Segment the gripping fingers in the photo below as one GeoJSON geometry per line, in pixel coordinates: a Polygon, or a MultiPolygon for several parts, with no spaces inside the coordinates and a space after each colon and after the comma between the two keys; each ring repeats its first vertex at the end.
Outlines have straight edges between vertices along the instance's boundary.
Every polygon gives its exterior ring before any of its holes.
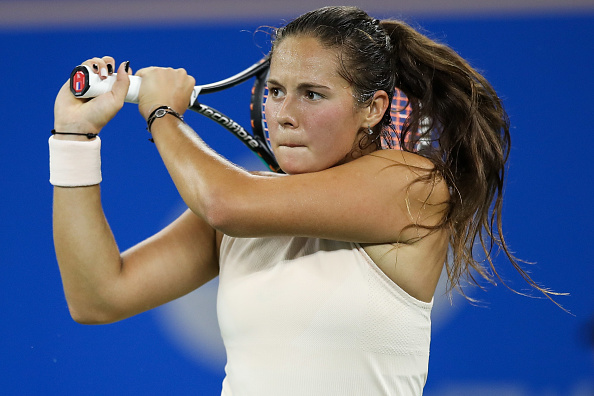
{"type": "Polygon", "coordinates": [[[87,66],[96,74],[102,79],[104,79],[113,74],[115,70],[115,59],[109,56],[106,56],[102,58],[95,57],[82,63],[87,66]]]}
{"type": "Polygon", "coordinates": [[[102,58],[94,58],[86,61],[81,65],[76,67],[71,74],[70,83],[71,93],[78,98],[93,98],[113,90],[118,98],[123,99],[127,102],[138,103],[138,92],[140,85],[140,78],[132,76],[129,67],[129,62],[123,62],[118,69],[119,73],[114,73],[113,58],[108,57],[102,58]],[[115,87],[126,87],[128,94],[120,93],[121,89],[115,87]],[[124,81],[129,79],[129,89],[128,86],[128,81],[124,81]],[[122,74],[118,79],[118,74],[122,74]]]}
{"type": "Polygon", "coordinates": [[[117,78],[112,87],[112,91],[115,97],[123,103],[124,101],[131,102],[137,102],[137,92],[139,89],[140,83],[137,78],[129,75],[130,72],[129,67],[129,60],[121,64],[115,76],[111,76],[110,78],[117,78]],[[134,86],[132,86],[132,81],[134,81],[134,86]],[[136,98],[132,97],[135,96],[136,98]]]}

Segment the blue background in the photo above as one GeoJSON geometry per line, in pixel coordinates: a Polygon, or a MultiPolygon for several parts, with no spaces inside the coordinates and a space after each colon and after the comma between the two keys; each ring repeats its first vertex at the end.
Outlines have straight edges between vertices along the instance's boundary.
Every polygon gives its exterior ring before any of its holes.
{"type": "MultiPolygon", "coordinates": [[[[483,301],[478,307],[456,298],[453,319],[434,329],[426,395],[594,395],[594,350],[587,334],[594,312],[592,230],[592,149],[594,142],[591,105],[594,23],[593,15],[567,15],[560,17],[485,18],[453,20],[419,19],[415,21],[434,37],[449,44],[485,74],[502,97],[511,118],[513,142],[504,210],[505,236],[518,257],[537,263],[528,267],[537,281],[555,290],[571,294],[557,300],[574,315],[566,313],[549,301],[518,296],[501,285],[470,293],[483,301]]],[[[95,327],[76,324],[69,318],[53,249],[51,227],[52,188],[49,183],[47,138],[53,126],[53,99],[74,65],[93,56],[111,54],[119,61],[130,60],[132,69],[153,65],[184,67],[202,83],[229,76],[262,56],[258,45],[266,41],[264,36],[251,34],[261,24],[281,25],[278,19],[225,26],[167,27],[156,29],[56,30],[0,31],[1,121],[0,167],[2,243],[0,282],[0,393],[10,395],[33,394],[118,394],[219,394],[223,366],[194,360],[178,348],[165,333],[153,311],[115,324],[95,327]]],[[[127,105],[103,133],[103,201],[106,214],[122,250],[159,230],[182,203],[154,147],[148,142],[144,124],[134,105],[127,105]]],[[[214,148],[231,160],[242,161],[248,151],[225,131],[189,113],[188,120],[214,148]]],[[[234,96],[213,97],[208,103],[245,121],[248,116],[245,91],[234,96]]],[[[525,286],[503,258],[496,261],[511,285],[524,291],[525,286]]]]}

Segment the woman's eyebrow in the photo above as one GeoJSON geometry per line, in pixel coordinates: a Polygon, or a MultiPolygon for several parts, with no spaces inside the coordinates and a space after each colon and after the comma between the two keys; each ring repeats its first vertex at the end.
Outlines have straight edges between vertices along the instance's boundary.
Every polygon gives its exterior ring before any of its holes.
{"type": "MultiPolygon", "coordinates": [[[[331,88],[325,85],[307,82],[303,82],[303,83],[298,84],[297,88],[298,90],[319,89],[329,89],[331,88]]],[[[268,79],[267,83],[271,85],[283,86],[283,84],[279,83],[277,80],[273,79],[268,79]]]]}

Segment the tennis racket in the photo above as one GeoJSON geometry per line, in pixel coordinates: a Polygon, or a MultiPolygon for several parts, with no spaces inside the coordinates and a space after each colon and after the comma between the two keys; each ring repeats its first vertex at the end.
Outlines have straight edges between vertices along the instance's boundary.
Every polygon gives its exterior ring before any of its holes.
{"type": "MultiPolygon", "coordinates": [[[[189,109],[194,111],[216,122],[237,137],[241,141],[264,162],[271,171],[282,173],[269,144],[268,131],[265,115],[265,107],[268,96],[267,81],[270,62],[270,57],[266,57],[244,70],[226,79],[208,84],[195,86],[191,96],[189,109]],[[199,100],[202,95],[222,91],[240,84],[255,77],[252,89],[250,108],[251,128],[252,133],[226,115],[199,100]]],[[[72,72],[70,78],[70,89],[74,96],[81,98],[92,98],[110,91],[116,79],[115,73],[103,80],[86,66],[81,65],[76,67],[72,72]]],[[[400,148],[400,134],[404,123],[411,111],[407,98],[400,90],[396,89],[391,106],[391,113],[394,132],[389,136],[383,136],[382,145],[386,148],[400,148]]],[[[138,95],[142,78],[135,76],[130,76],[130,86],[125,101],[131,103],[138,103],[138,95]]],[[[422,137],[426,134],[421,125],[418,131],[407,136],[406,145],[411,138],[415,143],[415,151],[421,150],[423,143],[422,137]]]]}
{"type": "MultiPolygon", "coordinates": [[[[261,60],[244,70],[226,79],[208,84],[195,86],[190,99],[189,109],[198,113],[216,122],[237,137],[241,141],[264,162],[271,171],[282,172],[269,146],[264,117],[264,102],[267,96],[267,79],[269,68],[269,55],[261,60]],[[240,84],[252,78],[256,78],[252,90],[250,107],[251,125],[252,134],[230,117],[210,106],[205,104],[198,100],[201,95],[222,91],[240,84]]],[[[80,98],[93,98],[111,90],[116,78],[115,73],[102,80],[98,75],[94,73],[86,66],[80,65],[73,70],[70,76],[70,89],[74,96],[80,98]]],[[[130,76],[130,86],[125,101],[131,103],[138,103],[138,95],[142,79],[136,76],[130,76]]]]}

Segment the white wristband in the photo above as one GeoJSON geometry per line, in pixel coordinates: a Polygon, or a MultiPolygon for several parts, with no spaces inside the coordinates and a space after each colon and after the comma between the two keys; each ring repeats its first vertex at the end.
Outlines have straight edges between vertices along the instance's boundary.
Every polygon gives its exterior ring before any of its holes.
{"type": "Polygon", "coordinates": [[[101,141],[98,136],[93,140],[85,141],[57,140],[52,135],[49,139],[50,163],[50,183],[55,186],[66,187],[74,187],[87,186],[99,184],[102,180],[100,151],[101,147],[101,141]]]}

